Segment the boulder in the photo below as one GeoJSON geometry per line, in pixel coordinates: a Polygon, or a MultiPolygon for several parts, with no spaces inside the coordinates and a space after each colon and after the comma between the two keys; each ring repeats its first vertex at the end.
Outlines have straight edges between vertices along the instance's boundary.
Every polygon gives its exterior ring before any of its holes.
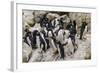
{"type": "Polygon", "coordinates": [[[30,59],[32,52],[32,48],[28,45],[25,43],[23,43],[22,54],[23,62],[28,62],[29,58],[30,59]]]}

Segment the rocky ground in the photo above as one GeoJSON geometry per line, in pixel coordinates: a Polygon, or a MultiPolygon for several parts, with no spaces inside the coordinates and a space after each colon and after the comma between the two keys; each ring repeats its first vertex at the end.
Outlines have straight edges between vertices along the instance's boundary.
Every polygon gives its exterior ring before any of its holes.
{"type": "MultiPolygon", "coordinates": [[[[75,53],[71,54],[68,54],[69,50],[68,52],[69,47],[74,48],[71,46],[67,46],[69,45],[65,46],[65,59],[63,59],[67,61],[68,60],[80,60],[91,59],[91,39],[89,38],[91,38],[90,34],[86,34],[86,38],[85,38],[82,40],[80,40],[78,36],[76,39],[78,46],[78,47],[75,53]]],[[[43,51],[42,53],[40,49],[36,49],[32,50],[32,53],[30,58],[28,62],[39,62],[52,61],[60,61],[61,60],[59,54],[54,55],[53,52],[52,48],[48,48],[50,49],[46,49],[48,50],[44,53],[43,51]]]]}

